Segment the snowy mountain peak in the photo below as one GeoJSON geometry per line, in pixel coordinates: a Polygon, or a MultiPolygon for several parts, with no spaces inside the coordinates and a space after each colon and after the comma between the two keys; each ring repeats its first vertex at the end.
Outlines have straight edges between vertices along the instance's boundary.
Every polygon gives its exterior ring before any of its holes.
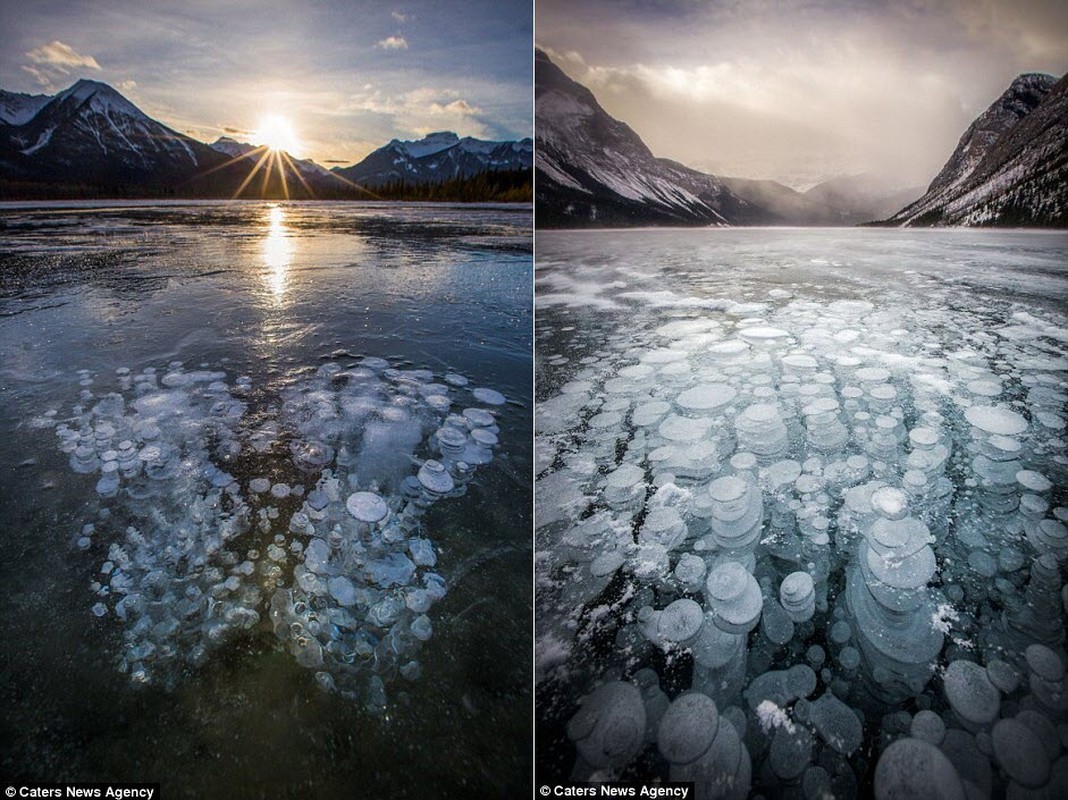
{"type": "Polygon", "coordinates": [[[456,145],[460,140],[456,133],[447,131],[430,133],[421,140],[412,141],[393,139],[388,146],[403,153],[411,158],[422,158],[443,151],[456,145]]]}
{"type": "Polygon", "coordinates": [[[461,138],[454,132],[443,131],[430,134],[418,141],[393,140],[352,167],[334,170],[335,173],[348,180],[371,187],[394,183],[420,184],[425,183],[438,183],[457,178],[469,178],[486,171],[514,170],[529,169],[533,161],[532,147],[529,139],[521,141],[489,141],[468,137],[461,138]]]}
{"type": "Polygon", "coordinates": [[[0,90],[0,123],[18,126],[26,123],[45,105],[53,98],[48,95],[31,95],[0,90]]]}
{"type": "Polygon", "coordinates": [[[230,137],[222,136],[210,145],[213,149],[233,157],[245,154],[255,149],[253,145],[238,141],[230,137]]]}
{"type": "Polygon", "coordinates": [[[91,109],[100,113],[118,112],[126,115],[145,119],[149,119],[145,114],[119,92],[108,84],[88,79],[81,79],[70,87],[56,95],[55,100],[60,102],[71,100],[79,104],[87,103],[91,109]]]}

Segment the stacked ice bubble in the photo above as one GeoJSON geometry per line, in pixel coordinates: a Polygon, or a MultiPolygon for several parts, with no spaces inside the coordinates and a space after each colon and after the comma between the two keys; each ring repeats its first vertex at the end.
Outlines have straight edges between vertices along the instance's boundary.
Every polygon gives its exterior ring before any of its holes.
{"type": "MultiPolygon", "coordinates": [[[[290,549],[294,564],[292,585],[277,589],[270,603],[273,628],[303,665],[314,670],[321,685],[364,700],[373,708],[385,704],[385,682],[397,674],[413,681],[421,675],[418,648],[434,634],[429,609],[446,594],[446,581],[434,569],[437,559],[433,543],[422,534],[420,519],[433,502],[463,493],[477,465],[490,462],[499,431],[494,414],[485,407],[453,407],[453,395],[468,382],[459,375],[448,374],[440,384],[428,370],[393,370],[384,360],[368,358],[346,371],[333,362],[323,365],[313,379],[284,392],[281,416],[294,426],[297,436],[288,444],[296,466],[318,480],[289,519],[288,530],[300,536],[290,549]]],[[[495,390],[477,388],[472,398],[490,407],[506,402],[495,390]]]]}
{"type": "MultiPolygon", "coordinates": [[[[539,697],[552,697],[548,717],[574,746],[574,779],[630,779],[654,776],[697,782],[697,797],[1068,797],[1068,685],[1065,648],[1068,552],[1065,415],[1068,384],[1065,329],[1044,323],[1042,337],[1008,325],[1001,331],[932,331],[923,312],[856,301],[792,301],[781,291],[767,304],[722,304],[726,311],[641,324],[649,315],[628,317],[627,330],[592,343],[580,333],[541,363],[559,389],[539,403],[536,419],[537,638],[539,697]]],[[[560,340],[545,328],[540,341],[560,340]]]]}
{"type": "Polygon", "coordinates": [[[32,422],[40,428],[53,427],[74,472],[93,476],[100,505],[96,519],[83,527],[77,547],[105,558],[91,587],[97,597],[91,613],[99,617],[117,617],[124,626],[120,666],[136,681],[172,686],[185,665],[202,666],[212,651],[243,631],[253,634],[267,621],[301,664],[314,670],[317,682],[380,711],[386,703],[386,685],[398,676],[410,681],[419,678],[418,648],[433,635],[430,607],[446,594],[446,580],[434,570],[438,554],[422,523],[426,510],[439,499],[463,494],[477,466],[491,461],[499,432],[495,410],[506,398],[491,388],[468,389],[464,376],[393,368],[386,360],[369,357],[347,367],[331,361],[281,391],[275,404],[244,375],[228,384],[226,374],[172,364],[165,372],[116,370],[114,390],[97,397],[94,377],[80,372],[81,402],[67,420],[50,411],[32,422]]]}

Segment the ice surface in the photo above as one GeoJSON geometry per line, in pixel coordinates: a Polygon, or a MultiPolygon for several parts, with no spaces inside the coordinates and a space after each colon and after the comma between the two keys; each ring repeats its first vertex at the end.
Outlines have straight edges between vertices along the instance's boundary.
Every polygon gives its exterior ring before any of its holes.
{"type": "MultiPolygon", "coordinates": [[[[227,373],[169,363],[167,369],[117,372],[121,386],[56,426],[56,434],[76,473],[99,474],[100,518],[78,547],[91,554],[106,552],[92,613],[125,626],[119,665],[135,682],[174,686],[188,666],[201,667],[212,651],[267,619],[282,643],[321,686],[380,710],[391,677],[417,678],[422,670],[413,656],[432,635],[431,606],[446,594],[445,580],[431,571],[437,560],[432,541],[422,534],[421,519],[434,502],[463,493],[474,467],[456,456],[487,464],[499,439],[495,416],[473,405],[461,416],[448,415],[451,394],[477,401],[458,381],[436,383],[430,370],[394,369],[388,361],[369,356],[354,370],[329,361],[301,380],[289,383],[252,426],[246,423],[248,380],[227,381],[227,373]],[[438,460],[430,458],[443,430],[456,432],[455,441],[480,440],[438,460]]],[[[478,392],[490,404],[500,395],[484,388],[478,392]]],[[[79,373],[79,386],[94,385],[88,373],[79,373]]]]}
{"type": "Polygon", "coordinates": [[[541,676],[548,715],[574,701],[587,681],[654,672],[661,691],[707,695],[721,711],[720,729],[733,706],[748,720],[747,759],[715,747],[684,767],[647,752],[612,774],[697,776],[707,796],[724,796],[728,777],[753,787],[754,796],[795,796],[805,787],[846,799],[870,791],[873,769],[879,796],[918,796],[941,776],[951,797],[997,795],[1011,780],[997,763],[990,733],[996,723],[1028,711],[1054,725],[1068,704],[1054,661],[1026,662],[1028,646],[1046,647],[1064,664],[1068,538],[1064,494],[1068,474],[1066,338],[1035,332],[1068,329],[1068,288],[1057,260],[1064,247],[1043,234],[1035,271],[1016,265],[1018,242],[969,236],[967,263],[957,259],[960,237],[913,241],[907,255],[884,252],[885,240],[868,233],[805,232],[797,235],[673,231],[670,236],[550,233],[539,244],[538,286],[575,293],[565,314],[552,303],[538,314],[538,340],[561,357],[544,363],[538,442],[539,488],[536,626],[567,645],[568,657],[541,676]],[[701,605],[706,617],[694,638],[668,643],[658,627],[670,608],[684,600],[701,605]],[[812,742],[758,724],[774,718],[807,728],[812,742]],[[665,485],[683,490],[665,514],[654,496],[665,485]],[[914,759],[920,779],[892,768],[914,759]]]}

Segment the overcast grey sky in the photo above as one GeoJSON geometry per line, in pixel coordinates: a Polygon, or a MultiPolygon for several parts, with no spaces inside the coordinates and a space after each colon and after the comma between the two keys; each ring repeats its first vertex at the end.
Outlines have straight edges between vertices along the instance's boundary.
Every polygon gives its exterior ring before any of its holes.
{"type": "Polygon", "coordinates": [[[802,188],[837,173],[876,171],[891,173],[900,183],[929,183],[969,123],[1021,73],[1036,71],[1062,75],[1068,65],[1068,3],[1061,0],[911,0],[907,2],[851,2],[823,0],[537,0],[536,40],[566,73],[591,89],[608,112],[630,124],[656,154],[724,175],[775,178],[802,188]]]}
{"type": "Polygon", "coordinates": [[[392,138],[417,138],[429,131],[448,130],[484,138],[519,138],[531,135],[531,83],[532,0],[397,0],[65,0],[0,0],[0,89],[51,94],[85,77],[113,84],[152,117],[207,142],[223,134],[246,139],[266,113],[287,116],[303,142],[305,156],[351,163],[392,138]]]}

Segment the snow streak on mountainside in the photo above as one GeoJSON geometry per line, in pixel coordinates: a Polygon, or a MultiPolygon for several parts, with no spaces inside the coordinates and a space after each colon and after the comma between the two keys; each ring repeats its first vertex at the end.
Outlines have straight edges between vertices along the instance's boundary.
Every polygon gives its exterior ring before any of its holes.
{"type": "Polygon", "coordinates": [[[529,139],[518,141],[486,141],[469,137],[461,138],[452,132],[435,132],[418,141],[403,141],[395,139],[351,167],[334,169],[335,174],[358,185],[374,188],[393,183],[413,185],[442,182],[458,178],[469,178],[484,172],[529,169],[533,160],[533,142],[529,139]]]}
{"type": "Polygon", "coordinates": [[[737,224],[771,221],[767,213],[737,196],[717,178],[653,155],[637,134],[627,125],[607,114],[589,90],[569,78],[541,51],[536,51],[535,81],[537,154],[536,224],[551,227],[669,224],[682,225],[737,224]]]}
{"type": "MultiPolygon", "coordinates": [[[[49,99],[25,122],[4,129],[1,134],[0,171],[7,178],[32,181],[82,183],[88,182],[157,183],[190,177],[198,172],[225,162],[225,158],[206,145],[177,132],[147,116],[112,87],[95,81],[81,80],[49,99]]],[[[26,117],[25,106],[19,120],[26,117]]]]}
{"type": "Polygon", "coordinates": [[[1026,226],[1049,227],[1068,227],[1068,81],[1047,75],[1027,74],[1019,76],[1009,87],[966,131],[951,157],[922,197],[890,218],[888,224],[906,225],[1026,226]]]}

